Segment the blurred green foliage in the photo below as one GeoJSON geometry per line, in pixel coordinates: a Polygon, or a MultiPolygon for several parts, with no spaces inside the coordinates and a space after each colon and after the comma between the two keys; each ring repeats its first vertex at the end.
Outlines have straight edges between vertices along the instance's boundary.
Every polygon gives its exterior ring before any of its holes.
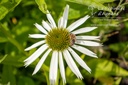
{"type": "MultiPolygon", "coordinates": [[[[84,23],[83,26],[95,26],[99,27],[94,31],[89,33],[91,35],[97,35],[101,36],[101,43],[103,43],[103,46],[98,48],[90,48],[100,57],[97,59],[91,58],[84,55],[80,55],[89,66],[92,70],[92,73],[90,74],[80,67],[79,68],[83,75],[85,79],[80,80],[72,73],[70,69],[66,65],[66,75],[67,85],[123,85],[128,85],[128,29],[128,5],[127,7],[128,1],[126,0],[116,0],[118,1],[112,0],[75,0],[32,0],[0,0],[0,85],[44,85],[49,84],[48,77],[49,66],[50,58],[47,59],[41,69],[36,75],[32,76],[33,71],[35,66],[39,59],[36,60],[33,64],[26,68],[24,66],[23,60],[33,53],[37,49],[34,49],[26,53],[23,49],[31,45],[35,42],[40,40],[30,39],[28,38],[28,34],[35,33],[39,33],[39,31],[35,28],[34,23],[39,23],[40,25],[42,20],[47,20],[45,14],[48,9],[53,16],[56,22],[57,22],[61,15],[66,4],[69,4],[70,6],[68,21],[68,25],[77,19],[88,14],[92,17],[84,23]]],[[[63,85],[61,77],[58,72],[58,78],[60,78],[59,85],[63,85]]]]}

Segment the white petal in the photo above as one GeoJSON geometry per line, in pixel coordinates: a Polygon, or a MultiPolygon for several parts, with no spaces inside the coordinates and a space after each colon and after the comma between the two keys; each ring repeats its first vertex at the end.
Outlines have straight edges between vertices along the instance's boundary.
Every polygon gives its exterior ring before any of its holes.
{"type": "Polygon", "coordinates": [[[89,50],[81,46],[75,45],[72,46],[72,47],[80,52],[89,56],[97,58],[96,54],[89,50]]]}
{"type": "Polygon", "coordinates": [[[26,51],[30,50],[39,46],[43,44],[44,43],[46,42],[43,40],[41,41],[40,41],[27,48],[24,50],[26,51]]]}
{"type": "Polygon", "coordinates": [[[63,81],[63,83],[66,83],[65,72],[64,64],[63,61],[62,54],[63,53],[59,52],[59,65],[60,71],[63,81]]]}
{"type": "Polygon", "coordinates": [[[29,37],[32,38],[45,38],[46,35],[40,34],[29,34],[29,37]]]}
{"type": "Polygon", "coordinates": [[[58,52],[57,51],[53,51],[52,57],[50,65],[50,71],[49,75],[50,81],[50,85],[55,85],[55,82],[57,78],[58,64],[58,52]]]}
{"type": "Polygon", "coordinates": [[[63,50],[63,54],[66,61],[68,65],[72,71],[78,78],[82,79],[83,78],[79,70],[71,56],[69,52],[67,51],[69,50],[65,50],[64,52],[63,50]]]}
{"type": "Polygon", "coordinates": [[[76,39],[87,40],[99,40],[100,36],[76,36],[76,39]]]}
{"type": "Polygon", "coordinates": [[[83,27],[85,28],[81,28],[72,32],[74,34],[79,34],[89,32],[97,28],[98,27],[83,27]]]}
{"type": "Polygon", "coordinates": [[[61,17],[58,21],[58,28],[63,28],[63,17],[61,17]]]}
{"type": "Polygon", "coordinates": [[[66,28],[71,32],[72,31],[79,26],[85,22],[90,16],[86,15],[85,17],[81,18],[75,22],[73,23],[69,26],[66,28]]]}
{"type": "Polygon", "coordinates": [[[66,5],[66,7],[63,14],[63,28],[66,28],[67,24],[68,17],[69,5],[66,5]]]}
{"type": "Polygon", "coordinates": [[[46,13],[47,18],[54,29],[55,27],[56,29],[56,25],[55,22],[53,18],[49,12],[49,10],[47,15],[46,13]]]}
{"type": "Polygon", "coordinates": [[[48,31],[52,30],[51,29],[50,25],[48,23],[44,21],[42,21],[42,24],[44,28],[48,31]]]}
{"type": "Polygon", "coordinates": [[[44,45],[43,45],[36,51],[28,58],[25,60],[24,60],[26,68],[28,65],[29,65],[41,55],[48,47],[45,43],[44,45]]]}
{"type": "Polygon", "coordinates": [[[53,26],[51,24],[51,22],[50,24],[47,20],[46,23],[50,26],[51,30],[53,26]]]}
{"type": "Polygon", "coordinates": [[[92,46],[102,46],[100,43],[92,41],[84,41],[78,40],[74,43],[80,44],[79,45],[92,46]]]}
{"type": "Polygon", "coordinates": [[[68,49],[74,58],[79,64],[81,66],[85,69],[90,73],[91,73],[91,70],[87,65],[79,56],[74,50],[69,47],[68,49]]]}
{"type": "Polygon", "coordinates": [[[33,25],[35,25],[37,29],[41,31],[42,33],[47,34],[47,31],[40,25],[36,23],[33,25]]]}
{"type": "Polygon", "coordinates": [[[32,75],[36,74],[39,70],[43,64],[48,55],[51,51],[51,49],[48,49],[42,57],[36,66],[34,71],[32,75]]]}

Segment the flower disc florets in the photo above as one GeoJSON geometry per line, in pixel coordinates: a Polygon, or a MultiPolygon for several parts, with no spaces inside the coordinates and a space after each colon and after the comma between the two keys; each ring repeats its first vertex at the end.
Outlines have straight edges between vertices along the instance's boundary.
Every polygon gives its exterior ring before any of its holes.
{"type": "Polygon", "coordinates": [[[49,48],[51,48],[53,50],[62,51],[66,49],[70,46],[70,35],[69,37],[70,34],[67,29],[63,28],[52,28],[54,29],[50,30],[46,36],[46,43],[48,44],[49,48]]]}

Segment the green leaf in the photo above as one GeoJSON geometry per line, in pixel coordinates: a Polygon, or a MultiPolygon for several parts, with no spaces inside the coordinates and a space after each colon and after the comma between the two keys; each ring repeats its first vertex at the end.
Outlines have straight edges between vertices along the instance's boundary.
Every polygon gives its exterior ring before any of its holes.
{"type": "Polygon", "coordinates": [[[102,76],[104,77],[99,77],[98,80],[103,83],[107,85],[113,85],[114,81],[115,80],[111,77],[107,76],[102,76]]]}
{"type": "Polygon", "coordinates": [[[10,85],[16,85],[16,82],[15,77],[13,71],[14,71],[12,66],[8,65],[4,65],[3,67],[2,80],[3,85],[4,84],[8,84],[6,83],[10,82],[10,85]]]}
{"type": "Polygon", "coordinates": [[[92,70],[92,75],[96,78],[104,76],[108,75],[107,76],[111,75],[118,76],[128,76],[128,71],[125,70],[117,65],[111,61],[103,59],[93,59],[89,61],[89,64],[92,70]]]}
{"type": "Polygon", "coordinates": [[[0,28],[1,32],[5,35],[10,42],[14,45],[22,52],[25,54],[26,54],[23,49],[23,47],[17,42],[19,41],[17,41],[13,38],[11,33],[8,31],[7,31],[5,26],[0,23],[0,28]]]}
{"type": "Polygon", "coordinates": [[[124,49],[127,49],[128,46],[127,45],[128,42],[121,42],[117,43],[111,44],[109,46],[110,49],[116,52],[120,52],[118,53],[123,52],[124,49]],[[122,51],[122,49],[123,49],[123,50],[122,51]]]}
{"type": "Polygon", "coordinates": [[[114,85],[119,85],[122,79],[121,77],[118,77],[116,81],[115,80],[114,85]]]}
{"type": "Polygon", "coordinates": [[[4,18],[9,11],[8,10],[6,7],[0,5],[0,13],[1,17],[0,15],[0,20],[4,18]]]}
{"type": "Polygon", "coordinates": [[[97,2],[102,3],[114,2],[116,0],[96,0],[97,2]]]}
{"type": "Polygon", "coordinates": [[[89,14],[90,11],[89,11],[88,7],[83,6],[85,5],[81,5],[74,3],[68,3],[70,7],[69,12],[68,19],[76,19],[81,17],[82,16],[86,16],[84,15],[89,14]],[[85,9],[80,9],[83,8],[85,9]]]}
{"type": "Polygon", "coordinates": [[[46,6],[45,0],[35,0],[38,5],[40,10],[44,13],[46,14],[47,12],[47,4],[46,6]]]}
{"type": "Polygon", "coordinates": [[[15,8],[21,1],[22,0],[2,0],[0,4],[0,20],[2,20],[6,15],[7,14],[15,8]]]}
{"type": "Polygon", "coordinates": [[[16,66],[14,67],[19,67],[23,66],[24,63],[23,62],[24,58],[25,60],[24,56],[18,55],[14,57],[8,55],[3,61],[2,64],[7,65],[16,66]]]}
{"type": "MultiPolygon", "coordinates": [[[[85,5],[92,8],[97,8],[98,10],[102,10],[111,12],[112,13],[111,9],[104,5],[100,2],[99,2],[96,0],[65,0],[67,1],[80,4],[83,5],[85,5]]],[[[103,2],[103,1],[102,0],[102,2],[103,2]]],[[[104,2],[105,2],[105,1],[104,0],[104,2]]]]}
{"type": "Polygon", "coordinates": [[[4,37],[0,37],[0,43],[7,42],[8,40],[4,37]]]}
{"type": "Polygon", "coordinates": [[[70,85],[84,85],[84,82],[81,80],[77,78],[76,77],[74,73],[73,73],[69,67],[66,68],[66,73],[67,81],[69,84],[70,85]]]}
{"type": "Polygon", "coordinates": [[[34,81],[30,78],[28,77],[22,76],[19,78],[18,85],[35,85],[34,81]]]}

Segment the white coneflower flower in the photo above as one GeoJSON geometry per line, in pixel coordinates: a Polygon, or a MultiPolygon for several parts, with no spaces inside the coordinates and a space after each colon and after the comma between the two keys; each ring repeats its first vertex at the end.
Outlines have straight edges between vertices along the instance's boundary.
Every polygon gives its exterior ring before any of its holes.
{"type": "Polygon", "coordinates": [[[54,85],[57,78],[58,66],[59,64],[60,73],[62,77],[64,83],[66,83],[65,71],[63,59],[64,58],[67,64],[71,70],[77,77],[81,79],[83,78],[81,73],[75,63],[74,60],[81,66],[85,69],[86,69],[90,74],[91,70],[86,64],[79,56],[75,51],[76,50],[80,52],[89,56],[97,58],[96,54],[84,47],[87,46],[99,46],[101,45],[97,42],[94,42],[94,40],[98,40],[99,36],[92,36],[78,35],[84,33],[89,32],[97,28],[98,27],[85,27],[77,29],[76,28],[85,22],[89,17],[88,15],[76,21],[67,27],[67,23],[68,15],[69,5],[67,5],[64,11],[63,16],[59,19],[58,24],[58,26],[56,26],[56,24],[53,18],[49,12],[46,15],[49,22],[43,21],[42,22],[42,26],[36,23],[35,25],[39,31],[40,30],[43,33],[41,34],[30,34],[29,37],[32,38],[42,38],[42,40],[25,49],[25,51],[27,51],[37,47],[40,46],[32,55],[25,60],[24,59],[25,65],[26,67],[36,60],[40,56],[41,56],[40,60],[36,66],[34,71],[33,74],[36,74],[39,70],[46,59],[50,53],[52,53],[52,57],[51,58],[49,76],[50,84],[54,85]],[[43,54],[42,56],[40,55],[43,54]]]}

